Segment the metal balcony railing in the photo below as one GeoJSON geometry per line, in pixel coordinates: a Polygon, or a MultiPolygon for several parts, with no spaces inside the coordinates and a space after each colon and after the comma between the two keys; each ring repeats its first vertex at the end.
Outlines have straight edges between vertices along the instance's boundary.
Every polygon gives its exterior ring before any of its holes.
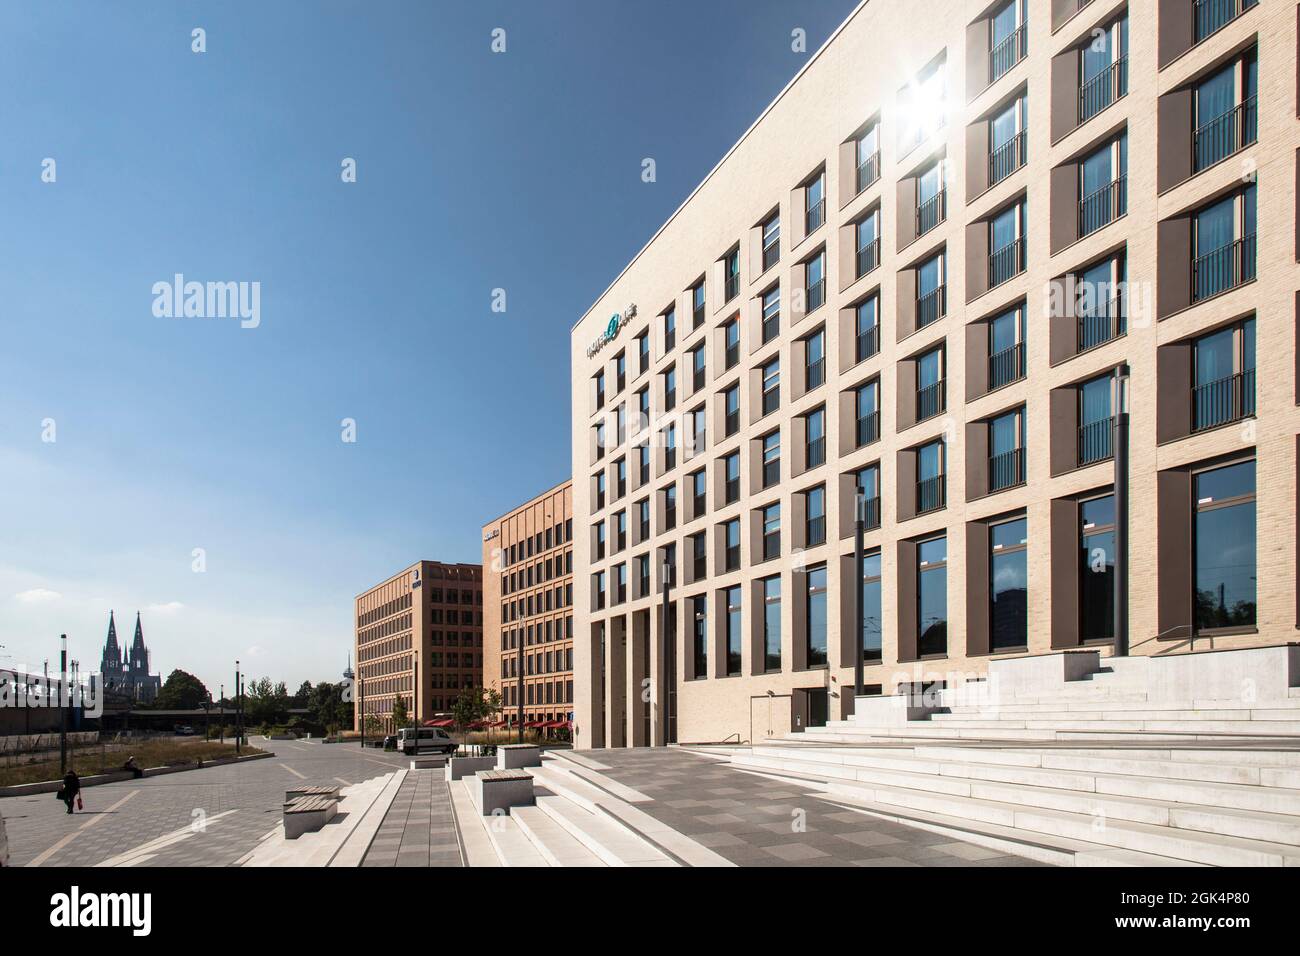
{"type": "Polygon", "coordinates": [[[991,456],[989,460],[989,491],[996,491],[1024,483],[1025,479],[1025,465],[1024,448],[1021,447],[991,456]]]}
{"type": "Polygon", "coordinates": [[[1080,310],[1076,324],[1076,354],[1089,350],[1113,340],[1124,334],[1126,328],[1121,298],[1117,296],[1098,304],[1089,310],[1080,310]]]}
{"type": "Polygon", "coordinates": [[[825,205],[825,200],[820,200],[806,210],[805,234],[810,234],[820,227],[824,221],[825,205]]]}
{"type": "Polygon", "coordinates": [[[764,462],[762,474],[763,486],[765,488],[771,487],[779,482],[780,468],[780,460],[764,462]]]}
{"type": "Polygon", "coordinates": [[[1192,264],[1192,301],[1199,301],[1229,290],[1255,278],[1255,256],[1256,236],[1251,234],[1195,258],[1192,264]]]}
{"type": "Polygon", "coordinates": [[[1116,60],[1080,87],[1078,101],[1078,121],[1080,125],[1097,114],[1127,93],[1128,74],[1127,67],[1127,54],[1116,60]]]}
{"type": "Polygon", "coordinates": [[[1257,96],[1252,96],[1197,128],[1193,135],[1193,161],[1194,171],[1198,172],[1218,162],[1257,140],[1257,96]]]}
{"type": "Polygon", "coordinates": [[[916,418],[918,422],[925,420],[943,412],[946,406],[946,396],[945,381],[941,380],[918,389],[917,396],[916,418]]]}
{"type": "Polygon", "coordinates": [[[1027,142],[1026,132],[1022,130],[989,154],[989,187],[997,184],[1025,165],[1027,158],[1026,146],[1027,142]]]}
{"type": "Polygon", "coordinates": [[[707,513],[706,494],[699,494],[692,496],[692,513],[693,517],[699,517],[707,513]]]}
{"type": "Polygon", "coordinates": [[[856,171],[856,191],[860,193],[878,180],[880,175],[880,153],[878,149],[858,165],[856,171]]]}
{"type": "Polygon", "coordinates": [[[805,391],[810,391],[822,385],[825,380],[825,359],[818,359],[806,365],[806,382],[805,391]]]}
{"type": "Polygon", "coordinates": [[[1193,4],[1194,42],[1198,43],[1217,31],[1234,19],[1247,9],[1256,5],[1257,0],[1196,0],[1193,4]]]}
{"type": "Polygon", "coordinates": [[[1089,235],[1125,214],[1127,193],[1127,176],[1121,176],[1098,188],[1078,202],[1078,230],[1080,238],[1089,235]]]}
{"type": "Polygon", "coordinates": [[[724,554],[724,570],[728,572],[738,570],[740,566],[740,549],[738,545],[733,545],[726,548],[724,554]]]}
{"type": "Polygon", "coordinates": [[[1025,247],[1023,238],[1019,238],[991,253],[988,258],[988,271],[989,287],[993,288],[1011,279],[1025,270],[1025,247]]]}
{"type": "Polygon", "coordinates": [[[989,83],[993,83],[1004,75],[1027,55],[1027,35],[1026,24],[1022,23],[1018,28],[992,48],[989,56],[990,74],[989,83]]]}
{"type": "Polygon", "coordinates": [[[779,540],[779,532],[765,533],[763,539],[763,559],[766,560],[775,558],[779,556],[780,551],[779,540]]]}
{"type": "Polygon", "coordinates": [[[863,505],[864,519],[864,530],[879,528],[881,523],[881,500],[879,496],[865,498],[863,505]]]}
{"type": "Polygon", "coordinates": [[[916,215],[916,236],[920,237],[944,221],[946,217],[946,189],[940,189],[936,194],[918,205],[916,215]]]}
{"type": "Polygon", "coordinates": [[[879,325],[870,327],[856,334],[855,351],[855,361],[860,362],[876,354],[879,350],[879,325]]]}
{"type": "Polygon", "coordinates": [[[675,329],[669,329],[665,331],[665,351],[670,351],[674,349],[676,342],[675,329]]]}
{"type": "Polygon", "coordinates": [[[692,385],[693,390],[697,392],[703,389],[706,383],[706,369],[703,367],[697,367],[693,369],[692,385]]]}
{"type": "Polygon", "coordinates": [[[762,412],[765,416],[776,410],[779,406],[779,386],[774,386],[764,391],[762,395],[762,412]]]}
{"type": "Polygon", "coordinates": [[[738,501],[740,496],[740,482],[739,478],[731,478],[726,481],[724,490],[725,496],[725,502],[728,504],[738,501]]]}
{"type": "Polygon", "coordinates": [[[740,279],[739,273],[731,273],[726,276],[724,287],[725,296],[724,301],[729,301],[736,297],[739,293],[740,279]]]}
{"type": "Polygon", "coordinates": [[[762,254],[762,262],[764,273],[779,261],[779,240],[775,240],[763,247],[762,254]]]}
{"type": "Polygon", "coordinates": [[[809,546],[819,545],[825,542],[825,516],[816,516],[808,519],[806,529],[806,544],[809,546]]]}
{"type": "Polygon", "coordinates": [[[922,514],[936,510],[946,505],[946,475],[939,475],[919,481],[917,485],[917,514],[922,514]]]}
{"type": "Polygon", "coordinates": [[[1200,431],[1255,415],[1255,369],[1248,369],[1243,372],[1231,375],[1206,384],[1195,386],[1192,391],[1192,431],[1200,431]]]}
{"type": "Polygon", "coordinates": [[[819,466],[825,462],[825,437],[820,437],[812,440],[807,443],[806,450],[806,468],[810,469],[819,466]]]}
{"type": "Polygon", "coordinates": [[[1024,343],[1018,343],[989,356],[988,379],[989,389],[993,390],[1020,379],[1024,376],[1024,343]]]}
{"type": "Polygon", "coordinates": [[[693,328],[698,328],[705,322],[706,312],[706,305],[703,301],[694,306],[693,311],[693,328]]]}
{"type": "Polygon", "coordinates": [[[724,358],[725,368],[729,369],[735,366],[739,361],[739,342],[732,342],[726,346],[724,358]]]}
{"type": "Polygon", "coordinates": [[[676,401],[676,388],[670,388],[665,391],[665,410],[671,410],[675,407],[676,401]]]}
{"type": "Polygon", "coordinates": [[[1080,466],[1102,461],[1111,458],[1113,454],[1113,419],[1109,417],[1084,424],[1078,429],[1078,452],[1077,459],[1080,466]]]}
{"type": "Polygon", "coordinates": [[[764,315],[762,322],[762,342],[765,344],[775,338],[779,333],[779,312],[768,315],[764,315]]]}
{"type": "Polygon", "coordinates": [[[946,313],[946,286],[941,285],[930,292],[919,297],[917,301],[917,329],[922,328],[943,317],[946,313]]]}
{"type": "Polygon", "coordinates": [[[877,267],[880,262],[880,240],[877,238],[858,249],[856,253],[856,276],[860,278],[866,275],[877,267]]]}
{"type": "Polygon", "coordinates": [[[873,412],[857,418],[855,430],[856,444],[861,447],[877,440],[880,436],[879,417],[879,412],[873,412]]]}
{"type": "Polygon", "coordinates": [[[806,311],[810,313],[821,306],[825,300],[825,280],[821,279],[814,283],[806,289],[806,311]]]}
{"type": "Polygon", "coordinates": [[[725,435],[730,436],[736,433],[739,429],[740,418],[738,409],[726,413],[725,418],[725,435]]]}

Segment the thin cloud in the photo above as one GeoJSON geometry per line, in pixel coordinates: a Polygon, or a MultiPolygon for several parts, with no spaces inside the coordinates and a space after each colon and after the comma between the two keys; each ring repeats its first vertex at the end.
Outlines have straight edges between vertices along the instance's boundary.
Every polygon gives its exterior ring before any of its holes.
{"type": "Polygon", "coordinates": [[[59,592],[44,588],[35,588],[20,592],[14,595],[14,599],[22,603],[30,604],[45,603],[60,599],[62,596],[59,592]]]}

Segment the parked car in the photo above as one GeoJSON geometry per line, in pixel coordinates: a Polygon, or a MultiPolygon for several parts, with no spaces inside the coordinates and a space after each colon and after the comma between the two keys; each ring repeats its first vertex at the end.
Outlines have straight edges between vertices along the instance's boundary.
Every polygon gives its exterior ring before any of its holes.
{"type": "Polygon", "coordinates": [[[418,730],[418,738],[411,728],[404,728],[398,731],[397,749],[404,754],[413,754],[425,749],[451,755],[459,746],[443,728],[425,727],[418,730]]]}
{"type": "Polygon", "coordinates": [[[193,727],[189,725],[177,725],[174,731],[175,735],[182,736],[192,736],[194,733],[193,727]]]}

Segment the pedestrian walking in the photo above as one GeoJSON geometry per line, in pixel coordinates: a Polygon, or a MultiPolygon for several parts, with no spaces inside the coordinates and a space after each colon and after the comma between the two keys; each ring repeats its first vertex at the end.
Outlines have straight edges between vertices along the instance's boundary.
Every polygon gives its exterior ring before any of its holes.
{"type": "Polygon", "coordinates": [[[59,792],[59,797],[65,804],[69,815],[73,814],[74,801],[78,809],[81,809],[80,786],[79,778],[75,771],[69,770],[63,779],[63,785],[59,792]]]}

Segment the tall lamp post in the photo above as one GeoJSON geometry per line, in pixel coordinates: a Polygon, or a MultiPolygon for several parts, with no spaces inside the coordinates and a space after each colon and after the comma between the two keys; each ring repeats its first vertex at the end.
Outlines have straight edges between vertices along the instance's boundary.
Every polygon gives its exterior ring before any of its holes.
{"type": "Polygon", "coordinates": [[[864,534],[866,502],[864,488],[857,484],[855,496],[855,578],[853,590],[853,604],[856,621],[855,631],[856,637],[854,683],[855,708],[856,710],[856,697],[865,693],[864,674],[864,650],[865,630],[862,585],[864,570],[864,534]]]}
{"type": "Polygon", "coordinates": [[[1127,584],[1127,556],[1129,481],[1129,422],[1128,399],[1129,367],[1125,362],[1115,368],[1114,383],[1114,399],[1115,403],[1113,463],[1114,469],[1115,542],[1114,655],[1121,657],[1129,655],[1127,584]]]}
{"type": "Polygon", "coordinates": [[[61,717],[60,742],[60,757],[61,775],[67,773],[67,710],[68,706],[67,693],[67,671],[68,667],[67,654],[67,634],[61,634],[61,641],[59,685],[60,683],[59,702],[61,717]]]}
{"type": "Polygon", "coordinates": [[[227,704],[224,692],[224,684],[220,684],[220,689],[219,702],[220,714],[219,729],[220,741],[224,746],[224,730],[227,704]]]}
{"type": "Polygon", "coordinates": [[[661,636],[664,647],[661,656],[661,672],[664,678],[655,689],[663,715],[663,744],[673,743],[675,735],[672,729],[674,720],[673,707],[673,688],[675,680],[675,638],[671,631],[672,619],[670,605],[670,595],[672,584],[672,563],[665,558],[662,567],[663,598],[661,636]]]}
{"type": "Polygon", "coordinates": [[[240,664],[239,660],[236,660],[235,681],[235,720],[236,752],[238,756],[241,752],[242,729],[241,720],[241,689],[240,664]]]}
{"type": "Polygon", "coordinates": [[[364,671],[359,664],[358,668],[359,696],[358,706],[359,710],[360,741],[363,751],[365,746],[366,721],[366,717],[364,685],[364,671]]]}

